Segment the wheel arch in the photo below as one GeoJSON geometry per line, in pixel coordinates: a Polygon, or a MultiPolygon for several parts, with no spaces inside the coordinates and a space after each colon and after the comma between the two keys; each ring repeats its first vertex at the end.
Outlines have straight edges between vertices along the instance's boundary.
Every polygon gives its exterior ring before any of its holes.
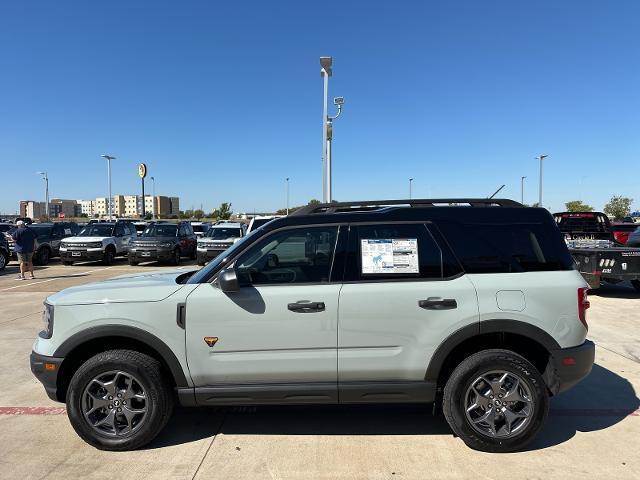
{"type": "Polygon", "coordinates": [[[486,320],[476,324],[466,326],[450,335],[436,350],[429,363],[425,376],[425,380],[437,383],[438,388],[442,388],[457,365],[471,354],[490,348],[503,348],[511,350],[529,360],[542,375],[550,358],[551,351],[561,348],[552,336],[537,326],[517,320],[498,319],[500,320],[486,320]]]}
{"type": "Polygon", "coordinates": [[[94,327],[78,333],[63,342],[54,353],[53,357],[64,358],[57,377],[57,394],[58,400],[64,402],[69,383],[74,373],[86,360],[101,352],[113,349],[132,349],[149,355],[160,361],[163,369],[170,378],[173,387],[190,387],[184,371],[174,352],[159,338],[139,328],[120,325],[104,325],[98,327],[94,327]]]}

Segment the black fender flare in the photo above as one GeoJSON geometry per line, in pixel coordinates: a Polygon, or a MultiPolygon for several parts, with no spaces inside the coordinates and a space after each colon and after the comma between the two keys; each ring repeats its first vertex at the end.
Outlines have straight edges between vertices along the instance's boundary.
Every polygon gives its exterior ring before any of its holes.
{"type": "Polygon", "coordinates": [[[453,350],[463,342],[477,336],[489,333],[512,333],[527,337],[543,346],[548,352],[562,348],[551,335],[540,328],[532,324],[516,320],[506,319],[497,319],[495,320],[486,320],[465,326],[448,336],[435,351],[429,363],[425,376],[425,381],[430,381],[437,382],[442,368],[446,359],[453,350]]]}
{"type": "Polygon", "coordinates": [[[120,337],[136,340],[146,345],[157,352],[168,367],[176,383],[176,387],[189,387],[186,376],[175,354],[164,342],[154,335],[142,329],[130,326],[122,325],[101,325],[86,329],[73,335],[63,342],[54,352],[53,357],[64,358],[77,348],[89,341],[101,338],[114,337],[120,337]]]}

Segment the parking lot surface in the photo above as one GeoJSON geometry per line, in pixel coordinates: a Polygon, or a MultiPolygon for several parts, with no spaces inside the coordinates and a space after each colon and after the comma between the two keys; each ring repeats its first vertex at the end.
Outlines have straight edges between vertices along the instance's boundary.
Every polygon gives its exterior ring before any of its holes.
{"type": "MultiPolygon", "coordinates": [[[[640,400],[636,392],[640,386],[640,295],[628,286],[605,287],[590,296],[592,306],[588,313],[589,337],[597,343],[596,364],[589,377],[573,389],[552,399],[550,416],[542,433],[527,451],[510,454],[489,454],[472,451],[452,435],[442,415],[423,405],[216,408],[212,409],[177,409],[168,426],[151,445],[135,452],[102,452],[84,443],[73,431],[64,413],[64,405],[49,400],[28,367],[31,345],[41,326],[42,303],[46,296],[69,286],[96,281],[128,273],[174,268],[153,264],[130,267],[124,259],[118,259],[112,267],[87,262],[64,267],[55,259],[48,267],[36,267],[36,280],[16,281],[17,267],[14,261],[0,275],[0,465],[0,478],[15,479],[132,478],[159,479],[312,479],[471,478],[504,479],[640,478],[640,400]]],[[[185,261],[179,269],[198,268],[185,261]]]]}

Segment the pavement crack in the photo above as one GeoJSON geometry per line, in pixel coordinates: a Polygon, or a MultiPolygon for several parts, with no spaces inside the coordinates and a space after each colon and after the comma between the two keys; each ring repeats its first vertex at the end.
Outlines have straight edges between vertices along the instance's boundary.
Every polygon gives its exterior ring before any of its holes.
{"type": "Polygon", "coordinates": [[[26,314],[22,316],[17,317],[6,321],[0,322],[0,325],[4,325],[4,324],[12,322],[16,320],[22,319],[30,316],[33,315],[42,313],[42,310],[39,310],[39,311],[26,314]]]}
{"type": "Polygon", "coordinates": [[[631,361],[640,364],[640,361],[636,358],[633,357],[629,357],[623,354],[616,351],[603,346],[601,344],[597,344],[598,347],[608,351],[609,352],[631,361]]]}
{"type": "Polygon", "coordinates": [[[195,479],[199,472],[215,441],[222,428],[223,425],[227,418],[228,413],[225,411],[223,418],[222,418],[218,427],[206,450],[193,475],[191,480],[195,480],[195,479]]]}

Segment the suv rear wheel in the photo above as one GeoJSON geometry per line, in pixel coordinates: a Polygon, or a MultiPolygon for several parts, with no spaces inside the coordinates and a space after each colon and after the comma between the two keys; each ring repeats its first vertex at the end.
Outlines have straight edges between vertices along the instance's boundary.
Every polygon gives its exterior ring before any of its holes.
{"type": "Polygon", "coordinates": [[[471,448],[487,452],[509,452],[521,449],[535,437],[543,425],[548,412],[548,397],[545,383],[537,369],[523,357],[511,351],[494,349],[482,351],[467,358],[456,368],[447,382],[444,390],[443,409],[447,420],[454,433],[458,436],[471,448]]]}
{"type": "Polygon", "coordinates": [[[99,354],[86,361],[76,372],[72,378],[67,393],[66,401],[69,419],[77,434],[94,447],[105,450],[120,451],[136,449],[152,441],[167,423],[173,409],[173,398],[169,387],[164,380],[160,363],[155,359],[139,352],[128,350],[110,350],[99,354]]]}

